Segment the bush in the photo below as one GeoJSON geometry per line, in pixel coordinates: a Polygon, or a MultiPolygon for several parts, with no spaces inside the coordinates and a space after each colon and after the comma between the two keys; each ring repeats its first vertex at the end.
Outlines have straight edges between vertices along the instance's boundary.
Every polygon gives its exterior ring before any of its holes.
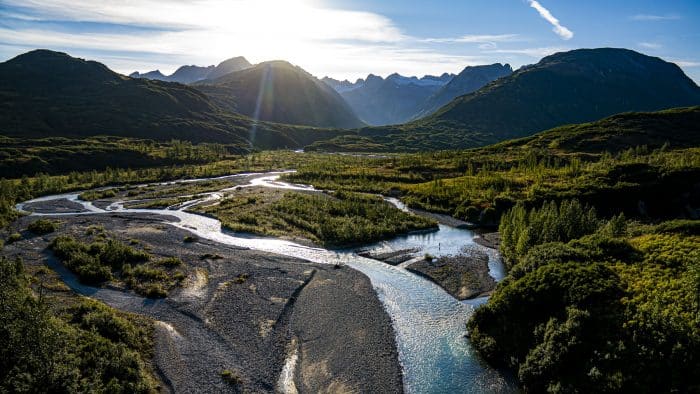
{"type": "Polygon", "coordinates": [[[482,213],[480,218],[480,222],[485,225],[491,226],[497,224],[497,214],[496,210],[492,207],[487,207],[482,213]]]}
{"type": "Polygon", "coordinates": [[[197,241],[197,237],[189,235],[184,237],[183,242],[188,243],[196,242],[197,241]]]}
{"type": "Polygon", "coordinates": [[[40,219],[33,222],[28,225],[28,230],[37,235],[43,235],[51,233],[57,230],[58,226],[56,222],[51,220],[45,219],[40,219]]]}
{"type": "Polygon", "coordinates": [[[95,245],[103,245],[100,249],[96,251],[102,263],[110,265],[115,270],[120,270],[123,264],[128,263],[133,264],[148,261],[150,255],[146,252],[135,249],[116,240],[111,239],[105,244],[92,244],[95,245]]]}
{"type": "Polygon", "coordinates": [[[172,256],[170,257],[166,257],[162,259],[157,261],[156,264],[161,265],[167,267],[176,267],[181,266],[184,264],[182,260],[181,259],[177,257],[172,256]]]}
{"type": "Polygon", "coordinates": [[[229,370],[222,370],[221,375],[222,379],[228,383],[236,386],[241,385],[243,382],[240,376],[237,374],[229,370]]]}
{"type": "Polygon", "coordinates": [[[470,207],[467,207],[464,213],[464,220],[473,223],[478,223],[479,221],[481,212],[480,211],[477,207],[473,206],[468,206],[470,207]]]}
{"type": "Polygon", "coordinates": [[[167,297],[167,292],[160,283],[150,283],[145,285],[140,293],[141,294],[149,298],[163,298],[167,297]]]}
{"type": "Polygon", "coordinates": [[[17,233],[12,233],[8,238],[7,240],[7,244],[10,244],[21,240],[22,238],[21,234],[17,233]]]}
{"type": "MultiPolygon", "coordinates": [[[[0,257],[0,362],[0,392],[31,392],[66,393],[79,392],[150,393],[156,391],[157,386],[146,365],[152,351],[152,324],[135,317],[129,317],[93,300],[80,300],[76,306],[63,308],[59,305],[47,305],[44,298],[38,298],[33,295],[21,260],[13,261],[0,257]]],[[[73,298],[62,298],[61,303],[72,302],[73,298]]]]}

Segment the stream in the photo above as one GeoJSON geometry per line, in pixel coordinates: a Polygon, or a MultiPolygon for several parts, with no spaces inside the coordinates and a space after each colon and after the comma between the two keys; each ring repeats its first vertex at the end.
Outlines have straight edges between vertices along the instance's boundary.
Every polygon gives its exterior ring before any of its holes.
{"type": "MultiPolygon", "coordinates": [[[[407,393],[501,393],[518,391],[515,380],[490,367],[478,357],[465,335],[465,325],[474,308],[485,302],[485,298],[460,302],[437,285],[408,271],[400,266],[392,266],[372,259],[359,256],[351,250],[333,250],[305,246],[286,240],[230,232],[222,229],[219,220],[184,211],[185,209],[202,202],[220,199],[227,193],[235,193],[236,188],[257,186],[309,191],[314,190],[312,186],[291,184],[279,181],[281,173],[243,174],[228,177],[252,176],[250,183],[207,193],[200,193],[197,198],[169,209],[126,209],[121,202],[112,203],[105,209],[98,208],[90,202],[79,200],[77,192],[38,198],[17,205],[17,210],[23,210],[32,203],[64,199],[81,205],[84,211],[31,213],[38,216],[80,215],[119,212],[160,214],[177,217],[180,222],[166,222],[171,225],[187,230],[202,238],[230,245],[279,254],[325,264],[344,264],[365,274],[370,280],[393,323],[400,362],[402,366],[404,387],[407,393]]],[[[410,248],[420,248],[422,252],[437,256],[457,253],[464,246],[477,247],[488,253],[490,274],[497,281],[504,277],[504,269],[497,252],[473,244],[474,233],[470,230],[440,225],[437,231],[404,235],[366,246],[362,249],[400,250],[410,248]]],[[[407,210],[399,200],[385,198],[399,209],[407,210]]],[[[286,370],[282,374],[294,376],[286,370]]]]}

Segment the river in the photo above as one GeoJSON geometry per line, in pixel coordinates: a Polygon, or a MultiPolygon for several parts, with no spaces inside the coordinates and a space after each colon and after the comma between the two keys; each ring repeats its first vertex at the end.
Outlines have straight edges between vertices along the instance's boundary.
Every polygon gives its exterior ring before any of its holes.
{"type": "MultiPolygon", "coordinates": [[[[117,212],[150,213],[177,217],[180,221],[166,223],[190,231],[199,237],[226,244],[279,254],[324,264],[344,264],[367,275],[391,319],[395,330],[399,357],[403,370],[404,389],[408,393],[504,393],[517,391],[517,385],[513,379],[490,367],[478,357],[465,335],[466,322],[473,311],[484,299],[460,302],[435,284],[404,269],[360,256],[349,250],[332,250],[305,246],[285,240],[233,233],[222,229],[219,220],[184,211],[196,203],[222,198],[225,193],[234,193],[237,187],[263,186],[296,190],[314,190],[311,186],[291,184],[279,181],[280,173],[263,173],[252,177],[248,184],[199,195],[197,199],[177,206],[173,209],[126,209],[121,202],[113,203],[104,210],[79,199],[77,193],[48,196],[18,204],[16,208],[21,210],[35,202],[65,199],[80,204],[85,211],[75,212],[32,213],[38,216],[82,215],[117,212]]],[[[416,247],[434,256],[455,253],[465,246],[474,244],[472,231],[441,225],[436,232],[406,235],[371,245],[366,247],[398,250],[416,247]]],[[[504,276],[503,266],[497,253],[485,249],[490,257],[490,274],[498,281],[504,276]]],[[[400,209],[407,209],[398,200],[386,199],[400,209]]],[[[240,174],[249,178],[252,174],[240,174]]]]}

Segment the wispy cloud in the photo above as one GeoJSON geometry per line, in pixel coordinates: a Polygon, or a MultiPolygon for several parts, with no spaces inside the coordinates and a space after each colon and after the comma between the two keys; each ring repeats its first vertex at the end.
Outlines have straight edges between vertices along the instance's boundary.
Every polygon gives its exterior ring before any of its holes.
{"type": "Polygon", "coordinates": [[[654,14],[637,14],[630,17],[630,19],[637,21],[658,21],[677,20],[681,19],[681,15],[676,14],[656,15],[654,14]]]}
{"type": "Polygon", "coordinates": [[[662,44],[651,42],[641,42],[637,44],[639,45],[637,46],[648,49],[660,49],[664,46],[662,44]]]}
{"type": "Polygon", "coordinates": [[[574,37],[574,33],[565,26],[561,25],[559,20],[553,16],[551,12],[537,1],[535,0],[527,0],[530,6],[536,10],[539,14],[539,15],[553,26],[553,31],[564,40],[568,40],[574,37]]]}
{"type": "Polygon", "coordinates": [[[676,64],[681,67],[688,68],[696,67],[700,67],[700,62],[695,61],[675,60],[677,61],[672,61],[676,64]]]}
{"type": "Polygon", "coordinates": [[[528,48],[506,49],[496,49],[492,50],[484,51],[484,53],[493,53],[508,54],[523,55],[535,58],[539,58],[547,56],[558,52],[562,52],[571,50],[571,48],[565,47],[554,46],[552,47],[542,47],[528,48]]]}
{"type": "Polygon", "coordinates": [[[420,39],[424,42],[439,43],[486,43],[507,42],[511,42],[520,40],[520,36],[517,34],[500,34],[496,35],[465,35],[457,37],[439,38],[430,38],[420,39]]]}

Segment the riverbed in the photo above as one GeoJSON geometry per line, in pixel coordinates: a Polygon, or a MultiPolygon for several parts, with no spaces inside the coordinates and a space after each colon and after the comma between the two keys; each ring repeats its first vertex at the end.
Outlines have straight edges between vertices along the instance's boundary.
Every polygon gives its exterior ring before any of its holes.
{"type": "MultiPolygon", "coordinates": [[[[512,392],[518,389],[513,379],[490,367],[481,360],[465,336],[466,323],[474,308],[486,300],[482,299],[459,302],[434,283],[410,272],[400,266],[393,266],[361,256],[350,250],[332,250],[306,246],[286,240],[233,233],[223,230],[219,220],[188,212],[184,209],[197,203],[218,200],[226,193],[235,193],[235,187],[260,186],[299,190],[314,190],[310,186],[289,184],[279,180],[280,173],[242,174],[249,179],[247,184],[202,194],[190,203],[180,204],[173,209],[126,209],[122,201],[113,202],[103,209],[92,203],[79,200],[77,193],[49,196],[19,204],[18,209],[29,209],[39,201],[64,200],[71,203],[61,205],[62,209],[56,212],[40,210],[33,215],[56,216],[94,214],[123,213],[149,215],[167,215],[178,219],[166,223],[194,234],[198,237],[228,245],[247,248],[305,260],[316,263],[348,266],[366,275],[390,318],[395,332],[399,361],[402,367],[404,390],[409,393],[460,392],[512,392]],[[72,211],[65,206],[70,204],[76,208],[72,211]]],[[[365,246],[365,248],[401,249],[416,248],[435,256],[453,254],[465,246],[480,247],[473,242],[475,234],[470,230],[441,225],[436,232],[404,235],[387,241],[365,246]]],[[[497,280],[502,279],[505,271],[496,251],[484,249],[489,255],[490,274],[497,280]]],[[[294,362],[284,367],[283,376],[293,376],[294,362]]],[[[407,209],[397,200],[392,202],[400,209],[407,209]]]]}

